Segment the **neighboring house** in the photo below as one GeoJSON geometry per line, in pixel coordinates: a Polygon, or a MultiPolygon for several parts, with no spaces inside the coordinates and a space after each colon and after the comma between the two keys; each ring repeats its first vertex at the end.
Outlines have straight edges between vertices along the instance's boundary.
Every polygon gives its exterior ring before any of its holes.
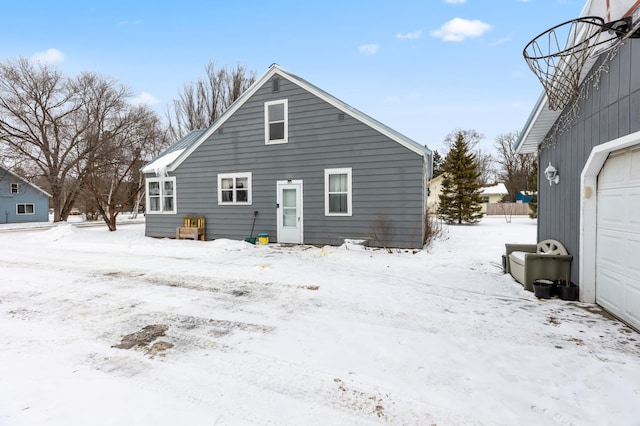
{"type": "MultiPolygon", "coordinates": [[[[636,328],[640,330],[640,268],[637,263],[640,250],[640,38],[629,38],[624,43],[614,45],[611,50],[589,58],[582,71],[580,89],[577,102],[555,111],[548,108],[548,95],[543,93],[523,129],[517,144],[517,153],[538,153],[538,162],[540,169],[538,187],[538,240],[555,239],[563,243],[573,258],[570,279],[579,285],[581,301],[598,304],[636,328]]],[[[631,15],[639,3],[635,0],[621,0],[614,2],[593,0],[587,3],[582,16],[600,16],[607,21],[631,15]]]]}
{"type": "Polygon", "coordinates": [[[439,207],[439,202],[440,196],[442,192],[442,182],[446,174],[442,173],[437,176],[432,178],[429,182],[428,187],[427,208],[429,212],[436,213],[439,207]]]}
{"type": "Polygon", "coordinates": [[[207,129],[191,132],[142,169],[146,180],[146,236],[173,237],[186,216],[203,216],[205,220],[205,239],[243,239],[250,236],[256,211],[255,234],[267,233],[272,243],[341,244],[345,238],[377,238],[374,244],[406,248],[422,247],[425,217],[427,184],[432,169],[432,154],[430,150],[351,107],[306,81],[274,64],[207,129]]]}
{"type": "Polygon", "coordinates": [[[501,202],[508,193],[504,184],[500,183],[492,186],[486,187],[481,188],[482,206],[481,213],[487,213],[487,205],[491,203],[497,203],[501,202]]]}
{"type": "Polygon", "coordinates": [[[4,168],[0,167],[0,223],[48,222],[48,207],[50,194],[27,181],[23,178],[4,168]]]}
{"type": "MultiPolygon", "coordinates": [[[[483,200],[481,213],[487,213],[487,204],[500,202],[505,195],[509,195],[504,184],[500,183],[489,187],[485,187],[481,189],[481,196],[483,200]]],[[[429,191],[427,200],[428,212],[437,212],[439,205],[439,201],[442,190],[442,182],[446,174],[442,173],[429,181],[429,191]]]]}

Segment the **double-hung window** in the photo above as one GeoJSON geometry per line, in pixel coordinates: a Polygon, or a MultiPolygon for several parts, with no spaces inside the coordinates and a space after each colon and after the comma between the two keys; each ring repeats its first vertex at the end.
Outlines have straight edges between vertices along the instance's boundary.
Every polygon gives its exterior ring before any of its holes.
{"type": "Polygon", "coordinates": [[[13,194],[18,194],[19,192],[19,184],[17,183],[11,183],[10,186],[10,193],[13,194]]]}
{"type": "Polygon", "coordinates": [[[252,202],[252,173],[248,172],[249,173],[230,173],[218,174],[218,205],[250,205],[252,202]]]}
{"type": "Polygon", "coordinates": [[[279,144],[288,142],[288,101],[285,99],[265,103],[265,144],[279,144]]]}
{"type": "Polygon", "coordinates": [[[35,205],[32,203],[18,203],[20,204],[16,204],[16,214],[19,215],[31,215],[35,214],[35,205]]]}
{"type": "Polygon", "coordinates": [[[325,169],[325,216],[352,216],[352,168],[338,168],[336,169],[325,169]]]}
{"type": "Polygon", "coordinates": [[[148,178],[146,182],[146,199],[147,213],[161,213],[176,214],[176,177],[169,177],[167,178],[148,178]]]}

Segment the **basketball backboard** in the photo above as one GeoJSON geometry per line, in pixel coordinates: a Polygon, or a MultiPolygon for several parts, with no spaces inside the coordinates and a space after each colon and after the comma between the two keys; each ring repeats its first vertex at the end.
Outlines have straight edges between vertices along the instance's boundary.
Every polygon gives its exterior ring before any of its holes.
{"type": "Polygon", "coordinates": [[[599,16],[606,22],[611,22],[628,17],[632,17],[637,22],[640,18],[639,14],[640,0],[592,0],[587,3],[582,14],[584,16],[599,16]]]}
{"type": "MultiPolygon", "coordinates": [[[[622,29],[625,31],[616,33],[612,31],[608,34],[609,43],[604,43],[593,52],[593,56],[597,56],[634,35],[640,28],[640,0],[590,0],[585,7],[581,16],[597,16],[603,19],[606,24],[611,24],[613,29],[622,29]]],[[[607,34],[603,34],[601,41],[607,40],[607,34]]]]}
{"type": "Polygon", "coordinates": [[[559,24],[538,35],[527,44],[523,52],[524,57],[530,68],[541,82],[547,95],[548,107],[552,110],[559,110],[574,102],[578,97],[580,83],[598,56],[606,52],[613,52],[629,38],[640,38],[640,0],[589,0],[579,17],[559,24]]]}

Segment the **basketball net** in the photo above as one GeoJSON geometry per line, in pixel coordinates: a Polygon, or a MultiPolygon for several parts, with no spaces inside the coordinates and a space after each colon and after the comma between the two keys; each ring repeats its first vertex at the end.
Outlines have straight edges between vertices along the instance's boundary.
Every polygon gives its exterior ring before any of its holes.
{"type": "Polygon", "coordinates": [[[598,44],[600,36],[604,27],[604,20],[599,17],[592,16],[578,18],[558,25],[544,32],[535,38],[524,48],[523,55],[530,68],[542,83],[547,96],[549,109],[554,110],[562,109],[578,98],[581,73],[585,64],[598,44]]]}

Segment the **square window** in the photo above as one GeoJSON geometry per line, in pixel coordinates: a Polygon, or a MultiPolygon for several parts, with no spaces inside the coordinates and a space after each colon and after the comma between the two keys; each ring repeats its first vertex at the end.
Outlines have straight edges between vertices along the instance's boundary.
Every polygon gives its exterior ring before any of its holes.
{"type": "Polygon", "coordinates": [[[265,103],[265,144],[274,144],[287,143],[288,139],[288,102],[286,99],[265,103]]]}
{"type": "Polygon", "coordinates": [[[175,190],[176,180],[175,176],[170,178],[148,178],[146,182],[147,187],[146,192],[146,199],[147,213],[161,213],[176,214],[176,192],[175,190]]]}
{"type": "Polygon", "coordinates": [[[325,169],[325,216],[352,216],[352,168],[341,168],[339,169],[325,169]]]}
{"type": "Polygon", "coordinates": [[[218,174],[218,204],[223,205],[251,205],[252,173],[228,173],[226,174],[218,174]]]}

